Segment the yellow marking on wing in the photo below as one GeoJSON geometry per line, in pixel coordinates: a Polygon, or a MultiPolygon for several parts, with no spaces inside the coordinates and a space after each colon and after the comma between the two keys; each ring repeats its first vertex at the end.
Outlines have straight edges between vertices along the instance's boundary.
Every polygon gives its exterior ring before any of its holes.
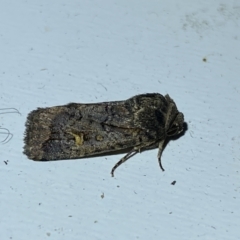
{"type": "Polygon", "coordinates": [[[84,140],[83,136],[84,138],[84,134],[82,133],[77,134],[70,132],[69,133],[75,137],[75,141],[76,145],[82,146],[81,145],[83,144],[84,140]]]}
{"type": "Polygon", "coordinates": [[[103,136],[99,135],[96,135],[95,139],[98,141],[103,141],[103,136]]]}

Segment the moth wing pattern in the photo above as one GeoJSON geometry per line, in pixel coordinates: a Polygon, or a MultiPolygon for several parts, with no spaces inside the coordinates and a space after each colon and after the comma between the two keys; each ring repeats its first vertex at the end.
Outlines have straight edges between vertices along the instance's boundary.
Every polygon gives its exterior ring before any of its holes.
{"type": "Polygon", "coordinates": [[[156,113],[156,109],[159,109],[163,103],[164,97],[159,94],[153,94],[160,99],[152,101],[152,94],[136,96],[125,101],[107,102],[92,104],[79,104],[71,103],[67,105],[48,108],[40,108],[30,113],[28,117],[26,125],[25,146],[25,153],[30,158],[36,160],[47,160],[70,159],[93,155],[132,147],[148,145],[149,141],[155,142],[158,136],[162,131],[158,121],[163,121],[164,116],[160,116],[160,113],[156,113]],[[159,116],[156,123],[156,114],[159,116]],[[151,106],[146,109],[146,104],[151,106]],[[148,131],[152,129],[155,131],[148,131]]]}

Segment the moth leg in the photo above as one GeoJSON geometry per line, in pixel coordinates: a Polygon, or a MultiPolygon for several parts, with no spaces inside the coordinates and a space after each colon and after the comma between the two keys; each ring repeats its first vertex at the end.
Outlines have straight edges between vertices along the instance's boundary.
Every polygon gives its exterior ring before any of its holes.
{"type": "Polygon", "coordinates": [[[158,159],[159,165],[163,172],[164,171],[165,171],[163,167],[161,162],[161,158],[163,150],[164,144],[165,139],[161,141],[160,140],[159,144],[158,159]]]}
{"type": "Polygon", "coordinates": [[[112,169],[111,174],[113,178],[114,176],[114,172],[118,166],[119,166],[127,160],[133,156],[138,153],[140,148],[134,148],[129,152],[124,156],[124,157],[120,159],[120,161],[116,163],[114,167],[112,169]]]}
{"type": "Polygon", "coordinates": [[[151,142],[150,144],[138,146],[139,147],[135,147],[122,158],[121,158],[119,162],[118,161],[112,169],[111,174],[113,178],[114,176],[114,172],[118,166],[119,166],[127,160],[136,154],[141,152],[141,149],[146,149],[157,143],[155,142],[151,142]]]}

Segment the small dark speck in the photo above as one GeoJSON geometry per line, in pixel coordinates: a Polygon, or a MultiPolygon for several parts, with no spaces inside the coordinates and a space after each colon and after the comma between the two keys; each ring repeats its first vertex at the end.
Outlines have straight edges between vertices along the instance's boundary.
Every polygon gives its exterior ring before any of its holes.
{"type": "Polygon", "coordinates": [[[174,181],[170,184],[175,185],[176,183],[176,181],[174,181]]]}
{"type": "Polygon", "coordinates": [[[10,160],[5,160],[7,161],[3,161],[7,166],[9,161],[10,160]]]}
{"type": "Polygon", "coordinates": [[[202,62],[207,62],[207,58],[204,57],[202,60],[204,61],[202,62]]]}

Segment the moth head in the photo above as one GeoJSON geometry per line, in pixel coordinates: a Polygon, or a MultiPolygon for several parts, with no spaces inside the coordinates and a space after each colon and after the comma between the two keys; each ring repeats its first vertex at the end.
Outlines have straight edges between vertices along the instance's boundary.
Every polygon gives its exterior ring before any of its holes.
{"type": "Polygon", "coordinates": [[[183,113],[179,112],[178,112],[172,122],[169,126],[168,130],[167,131],[167,136],[174,136],[180,134],[183,130],[184,117],[183,113]]]}
{"type": "Polygon", "coordinates": [[[165,98],[167,102],[168,106],[168,108],[166,120],[166,134],[168,137],[175,136],[179,134],[183,131],[184,117],[183,113],[179,112],[175,103],[170,97],[169,95],[166,95],[165,98]]]}

